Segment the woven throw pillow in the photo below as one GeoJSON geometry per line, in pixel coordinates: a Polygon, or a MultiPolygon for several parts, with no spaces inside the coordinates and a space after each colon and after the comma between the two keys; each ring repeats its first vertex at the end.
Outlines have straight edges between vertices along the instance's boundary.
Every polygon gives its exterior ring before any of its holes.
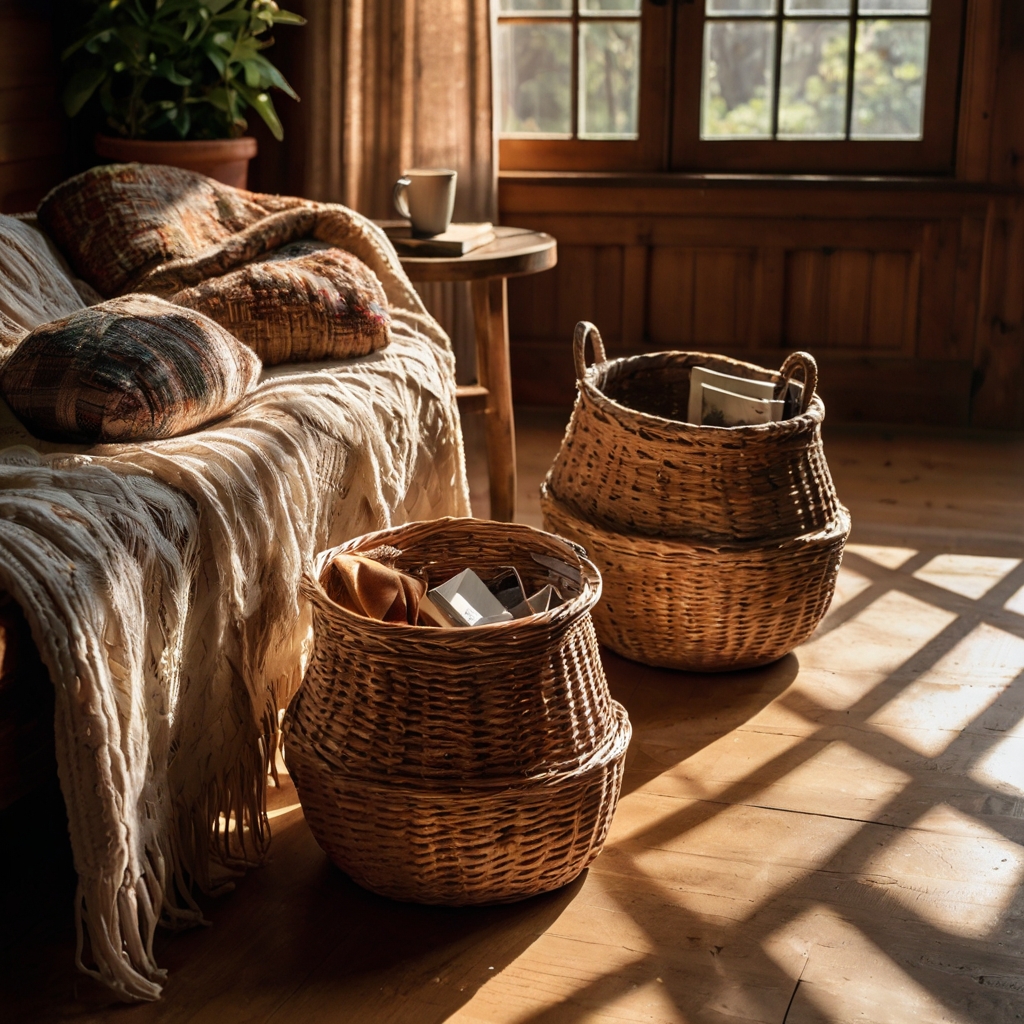
{"type": "Polygon", "coordinates": [[[35,436],[48,440],[86,442],[148,440],[179,435],[227,414],[257,382],[262,368],[255,354],[212,320],[152,296],[134,295],[103,302],[37,328],[22,341],[0,370],[0,390],[13,411],[35,436]]]}
{"type": "Polygon", "coordinates": [[[141,164],[119,164],[95,167],[60,184],[44,198],[38,210],[39,221],[79,275],[106,297],[129,290],[134,283],[159,264],[174,259],[193,257],[264,218],[267,213],[252,194],[226,186],[200,174],[168,166],[141,164]]]}
{"type": "Polygon", "coordinates": [[[303,240],[278,248],[271,255],[173,294],[172,302],[200,311],[224,326],[256,351],[265,365],[365,355],[383,347],[390,341],[390,320],[386,296],[378,277],[359,259],[350,253],[313,240],[303,240]]]}

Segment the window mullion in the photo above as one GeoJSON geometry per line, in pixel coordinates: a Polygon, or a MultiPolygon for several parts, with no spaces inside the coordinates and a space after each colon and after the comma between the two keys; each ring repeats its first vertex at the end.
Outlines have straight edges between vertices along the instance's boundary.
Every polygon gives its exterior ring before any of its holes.
{"type": "Polygon", "coordinates": [[[856,55],[855,51],[860,0],[853,0],[851,6],[847,62],[845,117],[844,123],[845,127],[844,139],[850,141],[851,135],[855,63],[856,55]]]}
{"type": "Polygon", "coordinates": [[[778,0],[778,6],[775,17],[776,25],[776,36],[774,42],[774,56],[771,119],[771,139],[777,139],[780,94],[781,72],[784,0],[778,0]]]}
{"type": "Polygon", "coordinates": [[[580,65],[580,51],[581,41],[579,28],[580,22],[579,7],[581,0],[573,0],[572,11],[572,41],[571,46],[572,52],[571,75],[572,90],[571,117],[571,129],[573,139],[579,139],[579,112],[581,92],[580,65]]]}

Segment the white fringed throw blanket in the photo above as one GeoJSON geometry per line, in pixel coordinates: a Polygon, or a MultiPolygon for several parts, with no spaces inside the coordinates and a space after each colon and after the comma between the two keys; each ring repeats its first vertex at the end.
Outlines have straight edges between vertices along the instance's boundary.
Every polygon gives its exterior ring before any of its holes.
{"type": "MultiPolygon", "coordinates": [[[[226,421],[196,433],[165,441],[85,449],[37,442],[0,407],[0,548],[0,583],[23,607],[56,689],[56,750],[79,882],[76,904],[80,966],[127,999],[158,998],[163,975],[151,951],[155,925],[199,922],[193,891],[217,892],[241,870],[259,861],[268,838],[263,793],[276,742],[277,716],[300,680],[310,630],[296,592],[301,569],[314,553],[360,533],[410,519],[469,514],[451,352],[444,334],[421,306],[381,231],[350,211],[331,207],[332,243],[355,251],[383,282],[393,317],[393,342],[381,352],[343,363],[276,367],[226,421]]],[[[51,319],[76,302],[63,271],[42,247],[30,256],[55,277],[41,319],[51,319]]],[[[0,340],[10,344],[32,323],[2,294],[13,278],[0,274],[0,340]]],[[[36,230],[23,224],[0,238],[36,230]]],[[[30,235],[14,240],[33,248],[30,235]]]]}

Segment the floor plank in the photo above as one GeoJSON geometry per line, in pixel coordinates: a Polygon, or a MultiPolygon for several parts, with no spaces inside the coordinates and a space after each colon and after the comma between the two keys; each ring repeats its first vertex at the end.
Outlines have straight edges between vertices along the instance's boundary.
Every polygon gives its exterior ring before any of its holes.
{"type": "MultiPolygon", "coordinates": [[[[328,864],[309,833],[287,774],[270,798],[274,838],[268,862],[219,900],[203,902],[213,926],[158,938],[158,959],[170,971],[163,1000],[125,1008],[73,969],[69,876],[47,837],[45,861],[31,852],[44,809],[5,822],[6,902],[23,889],[16,916],[5,914],[0,976],[3,1020],[101,1024],[317,1024],[340,1021],[397,1024],[862,1024],[994,1024],[1024,1020],[1024,443],[1014,435],[898,433],[847,428],[826,433],[826,448],[841,497],[853,511],[854,532],[831,613],[815,636],[793,654],[764,669],[712,677],[642,667],[605,652],[612,692],[628,708],[634,730],[619,809],[605,851],[578,881],[558,892],[508,907],[452,909],[397,904],[365,892],[328,864]]],[[[519,418],[520,519],[540,525],[536,488],[561,440],[561,417],[526,409],[519,418]]],[[[479,441],[468,431],[474,507],[484,513],[487,491],[479,441]]]]}

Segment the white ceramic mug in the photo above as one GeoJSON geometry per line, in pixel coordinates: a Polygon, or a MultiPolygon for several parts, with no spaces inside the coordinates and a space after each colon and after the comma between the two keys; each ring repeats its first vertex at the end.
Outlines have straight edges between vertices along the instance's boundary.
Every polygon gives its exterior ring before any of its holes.
{"type": "Polygon", "coordinates": [[[414,169],[405,172],[394,186],[393,198],[395,207],[400,214],[411,221],[413,233],[420,236],[430,236],[440,234],[447,230],[451,222],[454,207],[457,171],[447,169],[414,169]]]}

